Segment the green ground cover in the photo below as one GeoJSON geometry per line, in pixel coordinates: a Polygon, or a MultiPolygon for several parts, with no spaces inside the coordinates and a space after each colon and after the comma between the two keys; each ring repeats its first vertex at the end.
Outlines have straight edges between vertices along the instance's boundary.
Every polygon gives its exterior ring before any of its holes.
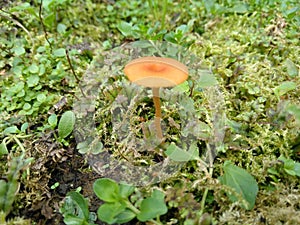
{"type": "MultiPolygon", "coordinates": [[[[142,224],[300,224],[300,136],[299,132],[300,120],[300,66],[299,62],[300,46],[300,8],[297,0],[276,0],[172,1],[168,0],[156,1],[108,1],[35,0],[30,2],[16,1],[4,1],[0,3],[0,177],[0,224],[113,224],[117,223],[142,224]],[[101,142],[100,151],[108,152],[115,157],[125,159],[136,165],[155,163],[175,151],[176,155],[173,159],[186,162],[177,173],[161,182],[140,187],[104,178],[95,167],[97,159],[91,159],[83,144],[78,146],[73,131],[77,114],[73,107],[82,93],[80,85],[85,76],[85,72],[107,52],[130,43],[144,40],[162,41],[182,46],[201,60],[201,67],[209,69],[213,75],[207,82],[216,82],[223,99],[224,129],[224,138],[210,166],[204,163],[206,153],[211,151],[207,136],[197,140],[188,152],[174,146],[180,132],[179,110],[164,100],[164,122],[172,127],[167,130],[166,143],[172,143],[169,147],[159,146],[162,150],[147,155],[129,151],[121,152],[125,145],[115,139],[112,127],[112,104],[123,89],[124,76],[111,76],[99,85],[103,95],[97,96],[95,110],[96,130],[101,142]]],[[[203,83],[190,79],[185,84],[183,91],[191,108],[195,108],[203,127],[211,131],[211,111],[203,83]]],[[[145,97],[143,107],[135,108],[134,124],[141,118],[152,119],[154,112],[151,99],[145,97]]],[[[141,135],[140,127],[129,134],[141,135]]],[[[113,69],[123,65],[112,65],[113,69]]]]}

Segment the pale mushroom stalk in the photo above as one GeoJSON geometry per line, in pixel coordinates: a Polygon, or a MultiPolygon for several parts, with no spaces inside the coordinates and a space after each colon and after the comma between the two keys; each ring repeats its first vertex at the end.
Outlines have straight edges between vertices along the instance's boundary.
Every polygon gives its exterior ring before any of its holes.
{"type": "Polygon", "coordinates": [[[157,134],[157,138],[162,139],[163,137],[163,135],[161,125],[161,109],[159,93],[159,88],[152,88],[153,95],[153,99],[155,110],[155,117],[154,121],[155,127],[157,134]]]}

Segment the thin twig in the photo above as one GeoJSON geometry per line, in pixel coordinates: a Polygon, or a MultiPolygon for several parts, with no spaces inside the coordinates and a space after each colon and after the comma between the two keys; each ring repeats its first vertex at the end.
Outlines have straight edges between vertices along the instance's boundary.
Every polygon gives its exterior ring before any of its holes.
{"type": "Polygon", "coordinates": [[[80,80],[76,74],[73,66],[70,59],[69,54],[69,52],[66,48],[66,54],[67,60],[73,75],[75,77],[77,84],[78,82],[79,88],[83,96],[86,97],[86,96],[83,91],[79,84],[80,82],[80,80]]]}
{"type": "Polygon", "coordinates": [[[48,34],[44,23],[43,21],[42,14],[42,10],[43,0],[41,0],[41,2],[39,8],[39,18],[42,25],[43,30],[44,32],[45,38],[49,45],[51,50],[52,50],[52,46],[48,38],[48,34]]]}
{"type": "Polygon", "coordinates": [[[74,75],[75,78],[78,84],[80,81],[80,80],[77,76],[75,72],[69,56],[69,52],[66,48],[66,54],[67,60],[73,75],[74,75]]]}

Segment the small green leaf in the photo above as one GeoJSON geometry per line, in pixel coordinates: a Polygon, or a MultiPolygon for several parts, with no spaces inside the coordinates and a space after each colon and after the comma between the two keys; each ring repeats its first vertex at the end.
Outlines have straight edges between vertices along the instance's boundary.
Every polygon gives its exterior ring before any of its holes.
{"type": "Polygon", "coordinates": [[[194,160],[199,159],[198,153],[199,155],[198,148],[191,147],[189,150],[190,151],[185,151],[177,146],[173,143],[171,143],[168,147],[165,152],[166,155],[170,157],[170,159],[171,159],[178,162],[186,162],[190,160],[194,160]]]}
{"type": "Polygon", "coordinates": [[[178,85],[173,88],[173,91],[177,91],[181,93],[188,92],[190,90],[189,83],[186,81],[178,85]]]}
{"type": "Polygon", "coordinates": [[[83,142],[81,142],[77,144],[77,148],[79,153],[84,154],[88,152],[89,148],[89,143],[85,141],[83,142]]]}
{"type": "Polygon", "coordinates": [[[30,125],[26,122],[27,123],[22,124],[21,128],[21,132],[25,132],[26,130],[29,126],[30,125]]]}
{"type": "Polygon", "coordinates": [[[283,156],[281,156],[277,159],[284,162],[284,171],[288,174],[292,176],[300,176],[300,163],[297,163],[291,159],[288,159],[283,156]]]}
{"type": "Polygon", "coordinates": [[[45,102],[47,98],[45,94],[43,93],[39,94],[37,96],[37,101],[41,103],[45,102]]]}
{"type": "Polygon", "coordinates": [[[149,197],[145,199],[141,202],[140,211],[140,212],[137,216],[137,217],[140,221],[144,222],[157,217],[158,216],[165,214],[168,210],[166,205],[164,201],[164,197],[165,197],[164,193],[158,190],[154,190],[152,193],[151,197],[149,197]]]}
{"type": "Polygon", "coordinates": [[[27,111],[27,110],[31,109],[31,105],[29,103],[25,103],[23,106],[23,110],[27,111]]]}
{"type": "Polygon", "coordinates": [[[289,81],[285,81],[287,82],[284,82],[280,85],[274,89],[274,92],[277,97],[279,97],[285,94],[290,91],[295,89],[297,86],[295,82],[289,81]]]}
{"type": "Polygon", "coordinates": [[[235,13],[239,13],[241,14],[246,13],[248,12],[248,8],[247,4],[243,3],[238,3],[236,4],[235,4],[233,8],[232,8],[228,10],[235,13]]]}
{"type": "Polygon", "coordinates": [[[294,64],[292,60],[288,59],[286,59],[284,63],[286,67],[287,71],[287,74],[288,72],[289,76],[294,77],[298,76],[298,69],[296,65],[294,64]]]}
{"type": "MultiPolygon", "coordinates": [[[[100,141],[96,141],[98,142],[94,142],[92,146],[88,146],[91,147],[88,149],[92,151],[89,151],[93,154],[98,154],[102,152],[103,150],[103,143],[100,141]]],[[[79,152],[81,153],[80,150],[79,152]]]]}
{"type": "Polygon", "coordinates": [[[0,145],[0,157],[5,154],[8,154],[8,150],[5,142],[3,140],[2,143],[0,145]]]}
{"type": "Polygon", "coordinates": [[[115,202],[119,201],[120,198],[119,193],[119,188],[118,184],[114,181],[108,178],[103,178],[99,179],[94,182],[93,187],[94,191],[98,198],[104,201],[109,202],[115,202]]]}
{"type": "MultiPolygon", "coordinates": [[[[118,223],[118,216],[126,210],[126,205],[119,202],[114,202],[112,203],[105,203],[98,208],[97,214],[99,219],[109,224],[114,224],[118,223]]],[[[121,217],[120,219],[122,219],[121,217]]]]}
{"type": "Polygon", "coordinates": [[[48,123],[52,128],[52,129],[56,127],[58,119],[57,120],[57,115],[55,114],[51,114],[48,118],[48,123]]]}
{"type": "Polygon", "coordinates": [[[296,105],[293,104],[291,105],[287,108],[288,112],[289,112],[295,116],[296,120],[298,120],[300,123],[300,107],[296,105]]]}
{"type": "Polygon", "coordinates": [[[15,126],[10,126],[12,127],[8,127],[2,132],[5,134],[15,134],[20,132],[20,130],[15,126]]]}
{"type": "Polygon", "coordinates": [[[255,203],[257,192],[258,194],[258,186],[256,181],[252,175],[251,175],[245,170],[234,165],[229,161],[226,161],[223,166],[224,174],[224,175],[219,177],[220,182],[225,185],[230,187],[237,193],[231,193],[227,192],[227,194],[230,200],[234,202],[238,201],[238,195],[239,195],[248,203],[246,204],[242,204],[242,205],[245,209],[249,210],[253,208],[255,203]]]}
{"type": "Polygon", "coordinates": [[[131,36],[132,34],[133,27],[132,26],[130,23],[123,21],[121,21],[118,25],[117,27],[120,32],[126,37],[131,36]]]}
{"type": "Polygon", "coordinates": [[[58,127],[58,134],[60,138],[65,138],[72,133],[75,123],[75,116],[73,112],[71,111],[66,111],[62,116],[59,122],[58,127]]]}
{"type": "Polygon", "coordinates": [[[122,198],[124,198],[124,199],[129,197],[134,191],[135,187],[124,183],[120,183],[119,186],[119,193],[122,198]]]}
{"type": "Polygon", "coordinates": [[[66,195],[69,196],[71,198],[72,202],[74,205],[76,209],[76,216],[78,216],[80,218],[85,218],[83,219],[88,220],[89,218],[89,214],[88,203],[86,199],[79,193],[74,191],[70,192],[66,195]]]}
{"type": "Polygon", "coordinates": [[[201,88],[210,87],[216,85],[218,83],[215,77],[212,73],[213,72],[211,72],[207,70],[201,70],[200,73],[200,78],[198,82],[199,83],[199,87],[201,88]]]}
{"type": "Polygon", "coordinates": [[[29,72],[33,74],[38,73],[39,69],[39,68],[36,64],[32,64],[32,65],[28,67],[29,72]]]}
{"type": "Polygon", "coordinates": [[[14,53],[18,56],[19,56],[25,53],[25,49],[21,46],[19,47],[17,47],[13,48],[14,53]]]}
{"type": "Polygon", "coordinates": [[[61,34],[64,34],[66,31],[66,27],[67,29],[66,25],[65,25],[61,23],[60,22],[57,26],[57,32],[61,34]]]}
{"type": "Polygon", "coordinates": [[[39,76],[37,75],[30,75],[32,76],[28,77],[27,81],[28,87],[32,87],[36,86],[39,82],[39,76]]]}
{"type": "Polygon", "coordinates": [[[121,224],[126,223],[130,221],[137,216],[136,215],[136,214],[130,210],[128,209],[126,209],[120,213],[116,216],[116,223],[121,224]]]}
{"type": "Polygon", "coordinates": [[[64,216],[63,222],[67,225],[89,225],[87,221],[85,220],[87,219],[81,218],[76,217],[78,216],[70,215],[65,215],[65,218],[64,216]]]}
{"type": "Polygon", "coordinates": [[[295,175],[299,177],[300,177],[300,163],[296,162],[294,166],[295,175]]]}
{"type": "Polygon", "coordinates": [[[60,48],[58,49],[57,49],[53,51],[53,55],[57,57],[65,57],[66,55],[66,50],[64,48],[60,48]]]}

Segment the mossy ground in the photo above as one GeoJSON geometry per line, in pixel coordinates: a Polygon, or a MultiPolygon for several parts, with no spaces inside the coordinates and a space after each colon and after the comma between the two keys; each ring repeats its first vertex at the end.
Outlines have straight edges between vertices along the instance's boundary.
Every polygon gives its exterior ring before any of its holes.
{"type": "MultiPolygon", "coordinates": [[[[300,206],[299,177],[287,173],[278,157],[283,156],[299,163],[299,121],[286,111],[289,104],[299,105],[300,101],[299,57],[300,53],[299,31],[300,23],[300,11],[297,1],[246,1],[242,4],[238,1],[212,1],[212,4],[195,1],[167,1],[169,6],[165,18],[165,26],[163,31],[158,23],[161,19],[162,13],[158,2],[157,9],[151,9],[145,1],[44,1],[44,5],[40,9],[40,1],[23,2],[19,1],[1,3],[0,20],[0,92],[1,96],[0,109],[0,129],[1,133],[8,127],[15,125],[20,128],[22,124],[29,123],[25,133],[32,135],[21,140],[26,152],[26,157],[33,157],[34,161],[22,173],[19,179],[20,187],[11,211],[6,220],[13,224],[64,224],[59,209],[67,192],[81,187],[83,195],[90,199],[90,210],[95,212],[100,203],[93,194],[92,187],[93,181],[99,177],[90,167],[85,158],[76,151],[76,142],[73,136],[68,137],[64,143],[57,141],[57,129],[48,126],[48,116],[53,113],[59,116],[65,111],[72,109],[78,90],[77,78],[81,79],[92,60],[106,51],[131,41],[148,39],[167,40],[185,46],[202,60],[202,64],[211,69],[216,77],[224,97],[227,122],[223,149],[215,160],[213,177],[207,177],[198,162],[190,161],[176,176],[156,185],[166,192],[166,201],[170,211],[160,219],[166,223],[182,224],[190,218],[195,224],[199,219],[200,202],[205,188],[209,189],[205,210],[217,224],[300,224],[300,206]],[[259,186],[259,191],[254,209],[249,211],[244,210],[237,204],[230,202],[216,178],[222,173],[222,164],[228,160],[245,169],[254,176],[259,186]],[[286,81],[293,82],[297,86],[288,91],[278,92],[278,87],[286,81]],[[121,21],[131,24],[127,34],[120,26],[121,21]],[[64,50],[69,50],[73,72],[64,50]],[[22,217],[21,222],[16,217],[22,217]]],[[[103,141],[106,146],[114,146],[115,142],[110,140],[109,131],[110,127],[109,106],[105,103],[112,101],[111,95],[99,96],[98,115],[99,119],[98,129],[103,136],[103,141]]],[[[0,165],[1,179],[5,179],[5,173],[11,157],[19,154],[20,150],[16,144],[12,142],[7,146],[10,156],[2,155],[0,165]]],[[[146,104],[145,109],[152,113],[146,104]]],[[[3,132],[0,138],[6,138],[3,132]]]]}

